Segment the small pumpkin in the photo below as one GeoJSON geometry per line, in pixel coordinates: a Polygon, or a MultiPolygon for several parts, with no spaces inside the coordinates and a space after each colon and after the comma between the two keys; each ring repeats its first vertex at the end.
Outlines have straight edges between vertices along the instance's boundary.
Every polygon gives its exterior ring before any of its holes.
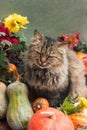
{"type": "Polygon", "coordinates": [[[18,72],[17,68],[14,64],[10,63],[9,64],[9,71],[14,73],[14,75],[15,75],[17,80],[19,80],[21,77],[18,72]]]}
{"type": "Polygon", "coordinates": [[[32,117],[28,124],[27,130],[74,130],[74,126],[70,118],[61,111],[56,109],[56,108],[49,107],[47,108],[43,108],[37,111],[32,117]]]}
{"type": "Polygon", "coordinates": [[[85,109],[83,109],[79,112],[74,113],[69,115],[69,116],[73,123],[75,128],[87,128],[87,109],[83,108],[85,109]]]}
{"type": "Polygon", "coordinates": [[[82,52],[78,51],[80,52],[76,52],[76,53],[79,58],[83,58],[86,54],[82,52]]]}
{"type": "Polygon", "coordinates": [[[82,52],[78,52],[76,53],[79,58],[83,61],[85,68],[85,72],[87,75],[87,54],[82,52]]]}
{"type": "Polygon", "coordinates": [[[10,63],[9,62],[5,68],[1,68],[0,71],[0,77],[1,81],[5,82],[7,85],[17,80],[20,80],[21,78],[20,74],[18,72],[17,68],[14,64],[10,63]]]}
{"type": "Polygon", "coordinates": [[[8,102],[6,93],[7,87],[5,84],[6,83],[0,82],[0,119],[3,119],[5,117],[7,109],[8,102]]]}
{"type": "Polygon", "coordinates": [[[37,98],[33,103],[32,107],[33,107],[34,112],[35,112],[42,108],[48,108],[49,107],[49,103],[47,99],[45,98],[37,98]]]}

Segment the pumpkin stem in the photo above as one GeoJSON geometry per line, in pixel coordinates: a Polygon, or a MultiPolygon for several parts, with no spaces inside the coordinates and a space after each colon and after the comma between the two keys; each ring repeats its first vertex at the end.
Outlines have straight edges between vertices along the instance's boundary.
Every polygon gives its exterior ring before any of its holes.
{"type": "Polygon", "coordinates": [[[42,107],[42,106],[39,102],[36,107],[39,109],[43,108],[42,107]]]}
{"type": "Polygon", "coordinates": [[[46,116],[51,119],[56,120],[56,116],[53,112],[49,112],[43,111],[45,112],[40,112],[41,114],[46,116]]]}

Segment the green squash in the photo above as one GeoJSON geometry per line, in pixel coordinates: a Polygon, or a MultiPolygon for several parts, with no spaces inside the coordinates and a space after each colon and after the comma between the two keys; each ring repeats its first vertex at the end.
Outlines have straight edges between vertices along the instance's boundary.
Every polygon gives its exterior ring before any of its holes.
{"type": "Polygon", "coordinates": [[[9,100],[9,102],[7,112],[7,116],[6,114],[7,121],[10,127],[14,130],[21,130],[28,127],[27,126],[27,125],[33,114],[33,112],[31,104],[29,101],[28,96],[28,91],[27,86],[23,83],[19,81],[16,81],[16,82],[9,84],[7,89],[7,93],[9,100]]]}
{"type": "Polygon", "coordinates": [[[7,87],[3,82],[0,82],[0,119],[3,119],[6,115],[8,103],[6,91],[7,87]]]}

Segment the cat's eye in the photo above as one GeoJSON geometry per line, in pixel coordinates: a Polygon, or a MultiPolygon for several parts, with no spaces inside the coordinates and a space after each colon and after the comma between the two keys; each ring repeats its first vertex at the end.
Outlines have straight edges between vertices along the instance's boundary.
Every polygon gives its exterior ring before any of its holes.
{"type": "Polygon", "coordinates": [[[50,50],[48,55],[51,57],[55,57],[55,55],[54,51],[51,50],[51,52],[50,50]]]}
{"type": "Polygon", "coordinates": [[[49,55],[47,55],[47,60],[49,58],[53,58],[55,56],[49,55]]]}
{"type": "Polygon", "coordinates": [[[41,54],[41,52],[40,51],[36,49],[35,51],[37,54],[41,54]]]}

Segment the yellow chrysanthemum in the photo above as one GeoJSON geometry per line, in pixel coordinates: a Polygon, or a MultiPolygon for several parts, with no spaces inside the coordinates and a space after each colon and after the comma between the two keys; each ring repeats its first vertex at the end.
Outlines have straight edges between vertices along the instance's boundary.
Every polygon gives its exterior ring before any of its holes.
{"type": "Polygon", "coordinates": [[[17,22],[18,22],[22,25],[28,24],[29,22],[27,19],[27,17],[24,17],[20,15],[19,14],[17,18],[17,22]]]}
{"type": "Polygon", "coordinates": [[[87,99],[83,97],[82,96],[79,100],[80,104],[82,104],[86,109],[87,107],[87,99]]]}
{"type": "Polygon", "coordinates": [[[25,28],[24,25],[29,23],[29,20],[28,22],[27,17],[24,17],[15,13],[15,14],[10,15],[6,18],[4,20],[4,26],[10,28],[8,29],[12,32],[18,32],[20,28],[25,28]]]}
{"type": "Polygon", "coordinates": [[[11,31],[9,32],[13,32],[14,33],[19,31],[20,27],[15,20],[12,19],[9,21],[4,22],[5,26],[6,27],[11,31]]]}

